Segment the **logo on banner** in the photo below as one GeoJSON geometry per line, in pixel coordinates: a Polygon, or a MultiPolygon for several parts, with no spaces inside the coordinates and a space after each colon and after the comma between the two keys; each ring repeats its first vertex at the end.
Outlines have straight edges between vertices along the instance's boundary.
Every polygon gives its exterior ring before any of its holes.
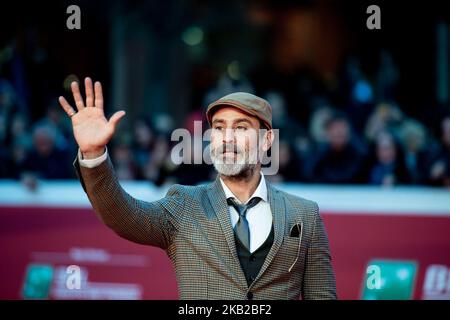
{"type": "Polygon", "coordinates": [[[363,283],[363,288],[361,298],[365,300],[388,300],[392,299],[399,300],[407,300],[412,298],[413,296],[415,285],[415,280],[417,272],[417,262],[413,261],[395,260],[371,260],[366,267],[366,272],[363,283]]]}
{"type": "Polygon", "coordinates": [[[424,282],[423,293],[422,299],[427,300],[450,300],[450,268],[446,266],[442,265],[430,265],[426,270],[424,282]]]}

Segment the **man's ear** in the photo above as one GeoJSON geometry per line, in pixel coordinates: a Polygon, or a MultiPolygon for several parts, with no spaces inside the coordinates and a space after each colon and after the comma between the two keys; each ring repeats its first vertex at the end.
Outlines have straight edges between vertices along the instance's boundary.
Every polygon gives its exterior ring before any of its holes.
{"type": "Polygon", "coordinates": [[[274,139],[274,133],[272,129],[265,131],[263,138],[263,143],[262,148],[265,153],[268,149],[269,150],[273,143],[274,139]]]}

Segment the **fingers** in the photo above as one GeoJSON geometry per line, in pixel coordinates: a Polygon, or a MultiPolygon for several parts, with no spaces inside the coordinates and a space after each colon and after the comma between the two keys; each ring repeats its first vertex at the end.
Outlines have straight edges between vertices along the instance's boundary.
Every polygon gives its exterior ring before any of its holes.
{"type": "Polygon", "coordinates": [[[102,88],[101,83],[97,81],[96,83],[95,81],[94,91],[95,89],[95,101],[94,106],[99,108],[103,109],[103,99],[102,88]]]}
{"type": "Polygon", "coordinates": [[[78,83],[74,81],[74,82],[71,83],[71,87],[73,95],[77,109],[80,111],[83,109],[84,109],[84,105],[83,100],[81,96],[78,83]]]}
{"type": "Polygon", "coordinates": [[[94,94],[93,90],[92,81],[89,77],[86,77],[85,80],[85,84],[86,102],[86,107],[94,107],[94,94]]]}
{"type": "MultiPolygon", "coordinates": [[[[72,82],[71,87],[76,106],[79,112],[86,107],[97,107],[103,109],[104,104],[103,100],[103,96],[101,83],[97,81],[93,87],[92,79],[86,76],[85,81],[86,105],[85,105],[82,97],[80,91],[79,87],[78,82],[72,82]]],[[[64,109],[69,115],[73,115],[75,112],[71,106],[67,102],[63,97],[60,97],[60,101],[61,105],[64,109]]],[[[120,115],[119,119],[124,116],[120,115]]]]}
{"type": "Polygon", "coordinates": [[[113,127],[114,129],[114,131],[121,118],[125,115],[125,111],[119,111],[115,113],[111,116],[109,122],[113,127]]]}
{"type": "Polygon", "coordinates": [[[76,113],[75,111],[70,105],[64,97],[60,96],[59,98],[59,102],[62,107],[67,114],[71,117],[72,116],[76,113]]]}

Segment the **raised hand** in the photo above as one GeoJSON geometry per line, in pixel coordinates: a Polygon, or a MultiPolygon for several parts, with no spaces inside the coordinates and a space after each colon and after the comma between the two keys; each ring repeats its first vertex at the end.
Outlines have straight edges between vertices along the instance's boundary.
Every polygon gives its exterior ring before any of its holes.
{"type": "Polygon", "coordinates": [[[85,104],[80,93],[78,82],[71,82],[71,88],[78,112],[75,112],[74,108],[70,105],[64,97],[60,96],[59,101],[65,112],[71,117],[74,136],[84,158],[89,159],[95,158],[103,154],[105,149],[106,144],[110,141],[121,118],[125,115],[125,111],[121,110],[113,114],[109,120],[105,118],[103,106],[103,99],[102,88],[100,82],[95,82],[94,90],[91,78],[87,77],[85,81],[86,100],[85,104]]]}

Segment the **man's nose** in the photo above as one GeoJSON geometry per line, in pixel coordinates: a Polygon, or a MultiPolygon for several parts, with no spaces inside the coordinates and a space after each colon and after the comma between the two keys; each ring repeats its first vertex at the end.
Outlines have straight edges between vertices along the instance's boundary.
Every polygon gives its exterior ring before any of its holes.
{"type": "Polygon", "coordinates": [[[225,129],[225,131],[223,135],[222,139],[224,143],[233,143],[235,138],[234,132],[235,133],[233,129],[225,129]]]}

